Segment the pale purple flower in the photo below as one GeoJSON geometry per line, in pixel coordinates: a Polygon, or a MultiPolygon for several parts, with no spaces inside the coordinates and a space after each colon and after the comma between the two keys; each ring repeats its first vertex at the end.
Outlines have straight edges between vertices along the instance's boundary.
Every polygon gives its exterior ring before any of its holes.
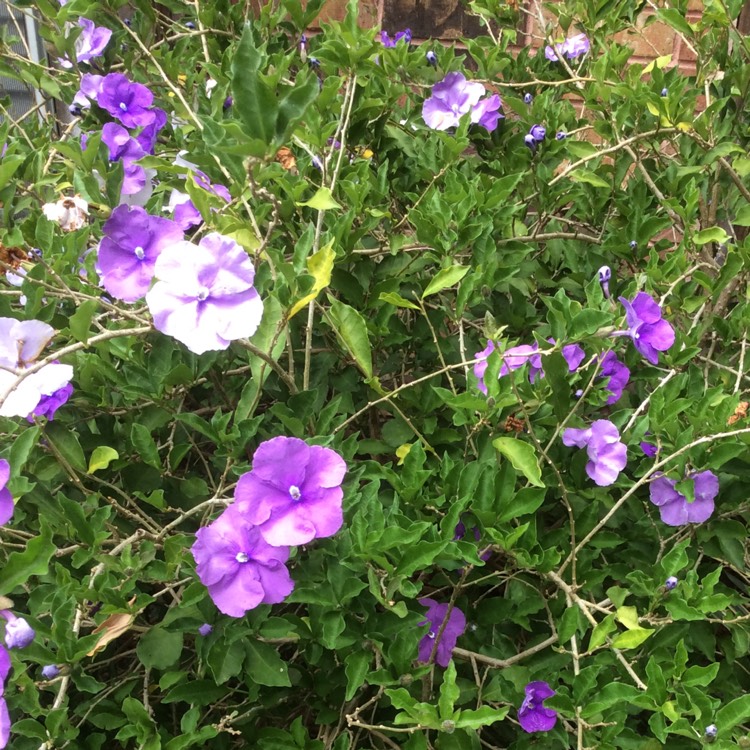
{"type": "Polygon", "coordinates": [[[258,525],[266,542],[276,545],[299,545],[309,543],[312,539],[332,536],[342,527],[343,519],[341,484],[347,469],[344,459],[334,450],[319,446],[311,446],[299,439],[280,436],[261,443],[254,454],[252,471],[241,476],[235,491],[236,505],[252,524],[258,525]]]}
{"type": "Polygon", "coordinates": [[[272,604],[282,602],[293,590],[294,584],[285,565],[289,556],[289,547],[272,546],[265,541],[260,533],[235,506],[230,506],[211,524],[198,530],[191,551],[196,562],[196,573],[206,587],[211,598],[221,612],[232,617],[242,617],[245,613],[261,604],[272,604]]]}
{"type": "Polygon", "coordinates": [[[675,576],[671,576],[666,579],[664,586],[667,591],[671,591],[675,589],[679,583],[679,580],[675,576]]]}
{"type": "Polygon", "coordinates": [[[203,637],[210,635],[213,631],[213,626],[208,623],[203,623],[198,629],[198,633],[203,637]]]}
{"type": "Polygon", "coordinates": [[[102,133],[102,142],[108,146],[110,161],[122,161],[124,170],[124,178],[121,191],[125,195],[132,195],[142,190],[146,184],[147,177],[145,169],[134,162],[143,157],[145,153],[138,140],[132,137],[126,129],[115,123],[108,123],[103,126],[102,133]]]}
{"type": "Polygon", "coordinates": [[[79,24],[83,30],[75,41],[76,60],[79,62],[88,62],[92,59],[101,55],[111,38],[112,32],[109,28],[95,26],[94,22],[86,18],[80,17],[79,24]]]}
{"type": "Polygon", "coordinates": [[[8,461],[4,459],[0,459],[0,526],[6,524],[12,517],[14,509],[14,504],[13,499],[6,485],[10,477],[10,466],[8,461]]]}
{"type": "Polygon", "coordinates": [[[605,388],[610,391],[611,395],[607,398],[607,404],[614,404],[619,400],[625,387],[629,381],[630,375],[630,371],[628,367],[618,359],[614,351],[610,350],[601,357],[601,366],[598,376],[602,378],[608,378],[605,388]]]}
{"type": "Polygon", "coordinates": [[[111,296],[127,302],[132,302],[144,296],[148,290],[154,275],[156,260],[164,249],[179,244],[183,239],[183,231],[171,220],[150,215],[141,207],[117,206],[103,228],[103,237],[99,245],[97,267],[104,287],[111,296]]]}
{"type": "Polygon", "coordinates": [[[524,142],[526,146],[531,150],[532,155],[536,153],[537,142],[532,135],[529,133],[524,136],[524,142]]]}
{"type": "Polygon", "coordinates": [[[661,475],[650,483],[650,501],[659,508],[661,520],[669,526],[679,526],[689,523],[701,523],[707,521],[713,513],[715,508],[714,500],[719,490],[719,484],[718,477],[712,472],[708,470],[702,472],[689,474],[685,479],[694,481],[694,500],[691,502],[676,489],[677,481],[661,475]]]}
{"type": "Polygon", "coordinates": [[[44,417],[53,422],[56,411],[68,401],[74,390],[73,385],[69,383],[51,394],[42,396],[38,404],[27,417],[28,422],[33,422],[35,418],[44,417]]]}
{"type": "Polygon", "coordinates": [[[545,47],[545,57],[549,60],[555,62],[559,60],[559,56],[563,56],[569,59],[574,59],[587,53],[590,48],[590,43],[587,37],[582,33],[567,39],[561,43],[545,47]]]}
{"type": "Polygon", "coordinates": [[[146,126],[154,122],[156,114],[151,108],[153,101],[153,94],[144,84],[130,82],[126,76],[120,73],[111,73],[103,78],[97,100],[98,105],[112,116],[121,121],[125,127],[130,128],[146,126]]]}
{"type": "Polygon", "coordinates": [[[479,102],[472,108],[470,118],[471,122],[485,128],[489,132],[494,131],[497,127],[499,120],[505,116],[500,112],[501,100],[498,94],[492,94],[479,102]]]}
{"type": "Polygon", "coordinates": [[[189,350],[197,354],[212,350],[226,349],[232,340],[250,337],[256,332],[262,316],[263,304],[253,284],[254,267],[245,250],[232,239],[217,233],[211,233],[202,238],[199,245],[184,241],[172,244],[159,255],[154,270],[157,282],[145,296],[157,330],[184,343],[189,350]]]}
{"type": "Polygon", "coordinates": [[[529,133],[536,143],[541,143],[546,137],[546,129],[543,125],[535,124],[530,129],[529,133]]]}
{"type": "Polygon", "coordinates": [[[435,654],[435,662],[443,667],[447,667],[451,661],[453,649],[455,648],[458,637],[466,630],[466,619],[464,613],[456,607],[452,608],[448,615],[449,604],[441,604],[430,598],[421,598],[418,602],[427,608],[426,619],[418,624],[422,626],[429,623],[430,630],[420,641],[418,649],[418,661],[422,663],[429,663],[437,637],[447,616],[448,620],[440,637],[435,654]]]}
{"type": "Polygon", "coordinates": [[[602,290],[603,294],[606,299],[610,298],[609,282],[611,279],[611,268],[605,265],[599,268],[598,273],[598,277],[602,290]]]}
{"type": "Polygon", "coordinates": [[[66,385],[73,376],[73,368],[69,365],[50,363],[30,375],[24,376],[24,371],[36,360],[55,332],[53,328],[44,322],[36,320],[18,321],[12,318],[0,318],[0,416],[17,416],[26,417],[36,408],[43,396],[48,396],[66,385]]]}
{"type": "Polygon", "coordinates": [[[483,394],[487,395],[487,388],[484,382],[484,377],[488,364],[487,360],[490,354],[494,351],[495,347],[494,342],[488,339],[487,345],[484,350],[481,351],[474,354],[474,358],[481,360],[473,365],[473,373],[478,381],[478,388],[483,394]]]}
{"type": "Polygon", "coordinates": [[[35,632],[24,618],[16,616],[8,610],[0,610],[0,616],[6,620],[5,627],[5,644],[8,649],[21,649],[25,648],[32,643],[35,637],[35,632]]]}
{"type": "Polygon", "coordinates": [[[392,40],[386,30],[381,31],[381,42],[385,48],[390,48],[396,47],[397,43],[403,38],[408,45],[411,41],[412,35],[411,30],[407,28],[403,31],[398,31],[392,40]]]}
{"type": "Polygon", "coordinates": [[[94,74],[87,73],[82,76],[80,86],[78,91],[74,97],[73,103],[83,108],[89,108],[92,101],[96,101],[100,95],[104,78],[103,76],[94,74]]]}
{"type": "Polygon", "coordinates": [[[658,303],[648,294],[640,291],[631,302],[621,296],[619,300],[625,308],[628,331],[623,333],[630,336],[637,350],[652,364],[658,364],[658,353],[668,350],[675,342],[675,332],[670,323],[662,318],[662,310],[658,303]]]}
{"type": "Polygon", "coordinates": [[[589,460],[586,466],[586,471],[589,477],[599,486],[609,486],[615,482],[619,473],[625,468],[627,461],[627,448],[620,440],[620,436],[616,426],[610,420],[595,420],[589,429],[583,429],[567,428],[563,434],[563,443],[567,446],[575,446],[579,448],[586,448],[589,460]]]}
{"type": "MultiPolygon", "coordinates": [[[[203,220],[201,215],[188,194],[173,189],[166,210],[172,211],[174,221],[185,231],[201,224],[203,220]]],[[[220,184],[212,184],[207,176],[198,169],[194,174],[196,185],[227,202],[231,201],[231,196],[226,187],[220,184]]]]}
{"type": "Polygon", "coordinates": [[[474,108],[485,93],[485,88],[481,83],[468,81],[461,72],[452,72],[447,74],[443,80],[433,86],[431,96],[424,102],[422,112],[424,121],[430,128],[444,131],[459,125],[461,117],[467,114],[474,108]]]}
{"type": "Polygon", "coordinates": [[[52,680],[60,674],[60,668],[53,664],[43,666],[41,673],[43,677],[47,680],[52,680]]]}
{"type": "Polygon", "coordinates": [[[523,730],[529,733],[550,731],[554,727],[557,720],[557,714],[554,710],[544,707],[544,700],[557,694],[545,681],[536,681],[525,685],[525,698],[518,712],[518,720],[523,730]]]}
{"type": "MultiPolygon", "coordinates": [[[[585,353],[582,347],[577,344],[571,344],[563,347],[562,352],[563,357],[567,363],[569,372],[575,372],[578,368],[585,358],[585,353]]],[[[528,359],[530,365],[529,376],[529,380],[532,384],[536,381],[537,377],[544,377],[542,362],[543,357],[538,351],[538,344],[531,345],[535,352],[528,359]]],[[[548,342],[554,345],[556,340],[549,338],[548,342]]],[[[505,374],[501,369],[501,375],[505,374]]]]}

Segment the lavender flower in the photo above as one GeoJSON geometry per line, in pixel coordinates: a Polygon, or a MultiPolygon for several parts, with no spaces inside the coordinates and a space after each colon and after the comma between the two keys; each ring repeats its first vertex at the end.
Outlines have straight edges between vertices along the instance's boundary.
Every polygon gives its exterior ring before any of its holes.
{"type": "Polygon", "coordinates": [[[525,93],[523,97],[523,99],[524,103],[528,105],[532,104],[533,100],[533,95],[530,93],[525,93]]]}
{"type": "Polygon", "coordinates": [[[437,56],[435,52],[431,50],[426,52],[425,57],[428,64],[436,68],[438,61],[437,56]]]}
{"type": "Polygon", "coordinates": [[[667,591],[671,591],[675,589],[680,581],[675,577],[671,576],[666,579],[664,586],[667,591]]]}
{"type": "Polygon", "coordinates": [[[558,131],[556,134],[556,140],[560,141],[566,139],[567,137],[567,133],[563,131],[558,131]]]}
{"type": "Polygon", "coordinates": [[[55,664],[50,664],[43,667],[41,671],[42,676],[47,680],[52,680],[60,674],[60,669],[55,664]]]}
{"type": "Polygon", "coordinates": [[[121,121],[124,126],[128,128],[142,127],[152,124],[157,114],[150,108],[153,102],[153,93],[143,84],[130,82],[122,73],[111,73],[103,78],[97,99],[97,103],[112,116],[121,121]]]}
{"type": "Polygon", "coordinates": [[[31,644],[35,637],[35,632],[24,618],[16,616],[8,610],[0,610],[0,616],[6,620],[4,638],[7,649],[22,649],[31,644]]]}
{"type": "Polygon", "coordinates": [[[151,216],[141,207],[117,206],[103,228],[103,236],[98,249],[98,268],[103,286],[111,296],[127,302],[132,302],[144,296],[148,290],[154,275],[156,260],[164,249],[180,243],[183,239],[183,231],[169,219],[151,216]]]}
{"type": "Polygon", "coordinates": [[[518,720],[523,730],[529,733],[550,731],[554,727],[557,720],[557,714],[554,710],[543,707],[544,700],[557,694],[545,681],[534,681],[525,686],[525,698],[518,712],[518,720]]]}
{"type": "Polygon", "coordinates": [[[299,439],[280,436],[261,443],[254,454],[252,471],[241,476],[235,491],[235,499],[238,508],[250,522],[260,527],[260,531],[267,542],[274,545],[304,545],[315,538],[333,536],[343,525],[342,492],[341,486],[347,467],[342,457],[332,449],[310,445],[299,439]]]}
{"type": "Polygon", "coordinates": [[[546,129],[543,125],[535,124],[530,129],[529,133],[532,137],[536,143],[541,143],[546,137],[546,129]]]}
{"type": "Polygon", "coordinates": [[[54,334],[54,329],[46,323],[36,320],[18,321],[11,318],[0,318],[0,416],[18,416],[25,417],[36,408],[43,396],[49,396],[69,382],[73,374],[73,368],[69,365],[50,363],[31,374],[20,379],[24,370],[33,364],[54,334]]]}
{"type": "Polygon", "coordinates": [[[241,617],[248,611],[263,603],[268,604],[279,603],[293,591],[294,584],[285,565],[289,555],[289,547],[272,546],[265,541],[260,533],[235,506],[230,506],[209,526],[199,529],[191,551],[196,562],[196,571],[201,581],[208,589],[209,594],[220,611],[232,617],[241,617]]]}
{"type": "Polygon", "coordinates": [[[390,38],[388,32],[384,30],[381,33],[381,42],[385,48],[394,48],[401,39],[404,39],[408,45],[411,41],[412,35],[411,30],[407,28],[403,31],[397,32],[393,39],[390,38]]]}
{"type": "Polygon", "coordinates": [[[198,629],[198,633],[203,637],[210,635],[213,631],[213,626],[208,623],[203,623],[198,629]]]}
{"type": "Polygon", "coordinates": [[[80,86],[78,92],[74,95],[73,103],[84,109],[89,108],[92,101],[96,101],[101,93],[102,85],[104,77],[100,75],[86,73],[82,76],[80,86]]]}
{"type": "Polygon", "coordinates": [[[609,486],[615,482],[620,471],[625,468],[627,460],[627,448],[620,440],[619,432],[614,424],[608,420],[595,420],[589,429],[583,429],[567,428],[563,434],[563,443],[567,446],[575,446],[579,448],[587,448],[587,453],[589,460],[586,466],[586,471],[589,477],[599,486],[609,486]]]}
{"type": "Polygon", "coordinates": [[[90,62],[93,58],[101,55],[111,38],[113,32],[108,28],[95,26],[94,22],[86,18],[80,17],[79,24],[83,30],[76,40],[75,44],[76,58],[77,62],[90,62]]]}
{"type": "Polygon", "coordinates": [[[122,195],[133,195],[144,188],[147,178],[145,169],[134,162],[143,157],[145,153],[138,140],[132,137],[126,129],[115,123],[108,123],[103,126],[102,133],[102,140],[108,147],[110,161],[122,161],[124,170],[124,178],[122,186],[122,195]]]}
{"type": "Polygon", "coordinates": [[[199,245],[183,241],[172,244],[161,252],[154,267],[154,273],[158,281],[145,295],[156,329],[184,343],[190,351],[200,354],[210,350],[226,349],[232,340],[249,337],[256,332],[262,316],[263,304],[253,284],[254,267],[246,252],[234,240],[217,233],[211,233],[202,238],[199,245]]]}
{"type": "MultiPolygon", "coordinates": [[[[193,227],[199,225],[203,222],[203,218],[187,193],[173,190],[166,210],[172,211],[174,220],[181,229],[187,231],[193,227]]],[[[199,170],[195,170],[194,177],[196,184],[203,189],[227,202],[231,201],[231,196],[226,187],[220,184],[212,184],[207,176],[199,170]]]]}
{"type": "Polygon", "coordinates": [[[472,123],[478,124],[489,132],[493,132],[497,127],[499,120],[504,117],[500,111],[501,104],[501,100],[498,94],[494,94],[480,101],[471,111],[470,119],[472,123]]]}
{"type": "Polygon", "coordinates": [[[33,423],[35,418],[44,417],[49,421],[53,421],[56,411],[68,401],[74,390],[73,385],[69,383],[50,394],[42,396],[39,402],[33,410],[27,417],[28,421],[33,423]]]}
{"type": "Polygon", "coordinates": [[[500,97],[494,94],[480,104],[480,100],[485,93],[485,88],[481,83],[468,81],[461,72],[453,72],[446,75],[442,81],[433,86],[432,94],[423,104],[422,115],[425,122],[430,128],[444,131],[459,125],[462,116],[471,113],[471,122],[480,124],[490,131],[496,128],[498,119],[503,116],[498,111],[501,104],[500,97]]]}
{"type": "Polygon", "coordinates": [[[488,340],[487,345],[483,350],[474,354],[474,358],[481,360],[473,365],[473,373],[478,381],[478,388],[483,394],[487,395],[487,388],[484,382],[484,377],[488,364],[487,360],[489,356],[495,349],[494,341],[488,340]]]}
{"type": "Polygon", "coordinates": [[[163,129],[167,121],[167,114],[163,109],[155,107],[151,110],[154,116],[153,121],[145,126],[135,138],[143,151],[148,154],[153,154],[159,132],[163,129]]]}
{"type": "Polygon", "coordinates": [[[660,306],[651,296],[644,292],[639,292],[631,303],[622,296],[619,300],[625,308],[628,331],[623,333],[631,337],[636,348],[651,364],[658,364],[658,352],[666,351],[674,344],[675,338],[674,330],[669,322],[663,319],[660,306]]]}
{"type": "Polygon", "coordinates": [[[530,133],[524,136],[524,142],[526,146],[531,150],[532,156],[536,151],[537,143],[533,136],[530,133]]]}
{"type": "Polygon", "coordinates": [[[677,482],[662,475],[651,482],[650,487],[650,501],[659,508],[661,520],[669,526],[679,526],[689,523],[701,523],[707,521],[713,513],[715,508],[714,500],[719,490],[719,484],[718,477],[712,472],[708,470],[702,472],[689,474],[686,479],[694,481],[694,501],[690,501],[676,489],[677,482]]]}
{"type": "Polygon", "coordinates": [[[620,398],[626,385],[629,381],[630,375],[630,371],[628,367],[619,360],[613,351],[608,351],[601,359],[601,367],[599,373],[599,377],[609,379],[605,387],[611,394],[608,398],[606,403],[611,405],[617,402],[620,398]]]}
{"type": "Polygon", "coordinates": [[[599,268],[598,272],[598,276],[599,282],[601,286],[603,294],[606,299],[610,298],[609,282],[611,278],[611,271],[610,267],[605,265],[599,268]]]}
{"type": "Polygon", "coordinates": [[[552,46],[545,46],[545,57],[549,60],[555,62],[559,61],[559,56],[563,56],[569,59],[574,59],[587,53],[590,48],[590,43],[587,37],[583,34],[578,34],[563,41],[552,46]]]}
{"type": "Polygon", "coordinates": [[[418,602],[427,608],[426,619],[418,624],[422,626],[429,623],[430,629],[420,641],[418,649],[418,662],[429,664],[435,642],[447,616],[448,620],[440,637],[435,654],[435,662],[443,667],[448,667],[458,638],[466,629],[466,619],[464,613],[456,607],[452,608],[448,615],[449,604],[441,604],[430,598],[421,598],[418,602]]]}
{"type": "Polygon", "coordinates": [[[10,466],[8,461],[4,459],[0,459],[0,526],[6,524],[12,517],[14,510],[14,502],[9,490],[6,487],[10,477],[10,466]]]}

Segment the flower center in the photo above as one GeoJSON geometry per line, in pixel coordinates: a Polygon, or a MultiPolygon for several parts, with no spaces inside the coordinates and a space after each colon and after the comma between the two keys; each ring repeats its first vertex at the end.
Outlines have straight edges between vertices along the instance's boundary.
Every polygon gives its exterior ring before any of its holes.
{"type": "Polygon", "coordinates": [[[243,552],[239,552],[236,556],[236,561],[240,563],[244,563],[248,562],[249,558],[247,554],[243,552]]]}
{"type": "Polygon", "coordinates": [[[294,501],[299,501],[301,498],[301,491],[296,485],[292,485],[289,489],[289,494],[294,501]]]}
{"type": "Polygon", "coordinates": [[[431,639],[435,639],[436,635],[436,633],[432,630],[427,633],[427,637],[431,639]]]}
{"type": "Polygon", "coordinates": [[[198,301],[205,301],[209,296],[209,291],[204,289],[200,291],[197,297],[198,301]]]}
{"type": "Polygon", "coordinates": [[[119,105],[120,110],[124,112],[127,111],[127,104],[123,102],[120,102],[119,105]]]}
{"type": "Polygon", "coordinates": [[[135,255],[139,260],[143,260],[145,256],[145,252],[142,246],[137,246],[134,251],[135,255]]]}

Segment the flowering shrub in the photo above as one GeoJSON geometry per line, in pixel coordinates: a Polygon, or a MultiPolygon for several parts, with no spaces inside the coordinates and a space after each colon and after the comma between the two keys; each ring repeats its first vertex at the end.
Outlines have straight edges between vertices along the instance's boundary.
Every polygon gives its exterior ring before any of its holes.
{"type": "Polygon", "coordinates": [[[416,40],[408,29],[362,29],[352,0],[345,21],[315,25],[321,2],[274,1],[253,15],[253,2],[18,1],[38,19],[54,70],[4,49],[2,72],[35,87],[49,107],[0,123],[0,416],[0,744],[17,750],[239,748],[425,750],[745,747],[750,719],[748,556],[747,270],[750,199],[746,96],[750,66],[736,26],[739,5],[710,3],[698,21],[681,4],[648,8],[698,56],[693,75],[664,57],[647,66],[631,62],[628,31],[646,22],[632,4],[553,3],[539,49],[508,52],[522,9],[483,0],[470,3],[488,32],[455,49],[416,40]]]}

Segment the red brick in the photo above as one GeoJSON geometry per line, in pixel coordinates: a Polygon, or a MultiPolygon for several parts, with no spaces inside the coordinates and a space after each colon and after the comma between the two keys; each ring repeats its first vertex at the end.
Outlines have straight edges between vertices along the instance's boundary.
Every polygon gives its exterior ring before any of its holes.
{"type": "Polygon", "coordinates": [[[614,38],[615,42],[633,47],[633,55],[651,58],[671,54],[674,46],[675,32],[672,28],[659,21],[652,21],[649,25],[645,25],[648,16],[644,15],[639,18],[637,26],[617,34],[614,38]]]}
{"type": "MultiPolygon", "coordinates": [[[[358,4],[359,8],[359,25],[366,28],[379,27],[382,19],[382,0],[360,0],[358,4]]],[[[321,23],[333,21],[341,21],[346,17],[347,0],[328,0],[324,6],[314,25],[318,28],[321,23]]]]}

